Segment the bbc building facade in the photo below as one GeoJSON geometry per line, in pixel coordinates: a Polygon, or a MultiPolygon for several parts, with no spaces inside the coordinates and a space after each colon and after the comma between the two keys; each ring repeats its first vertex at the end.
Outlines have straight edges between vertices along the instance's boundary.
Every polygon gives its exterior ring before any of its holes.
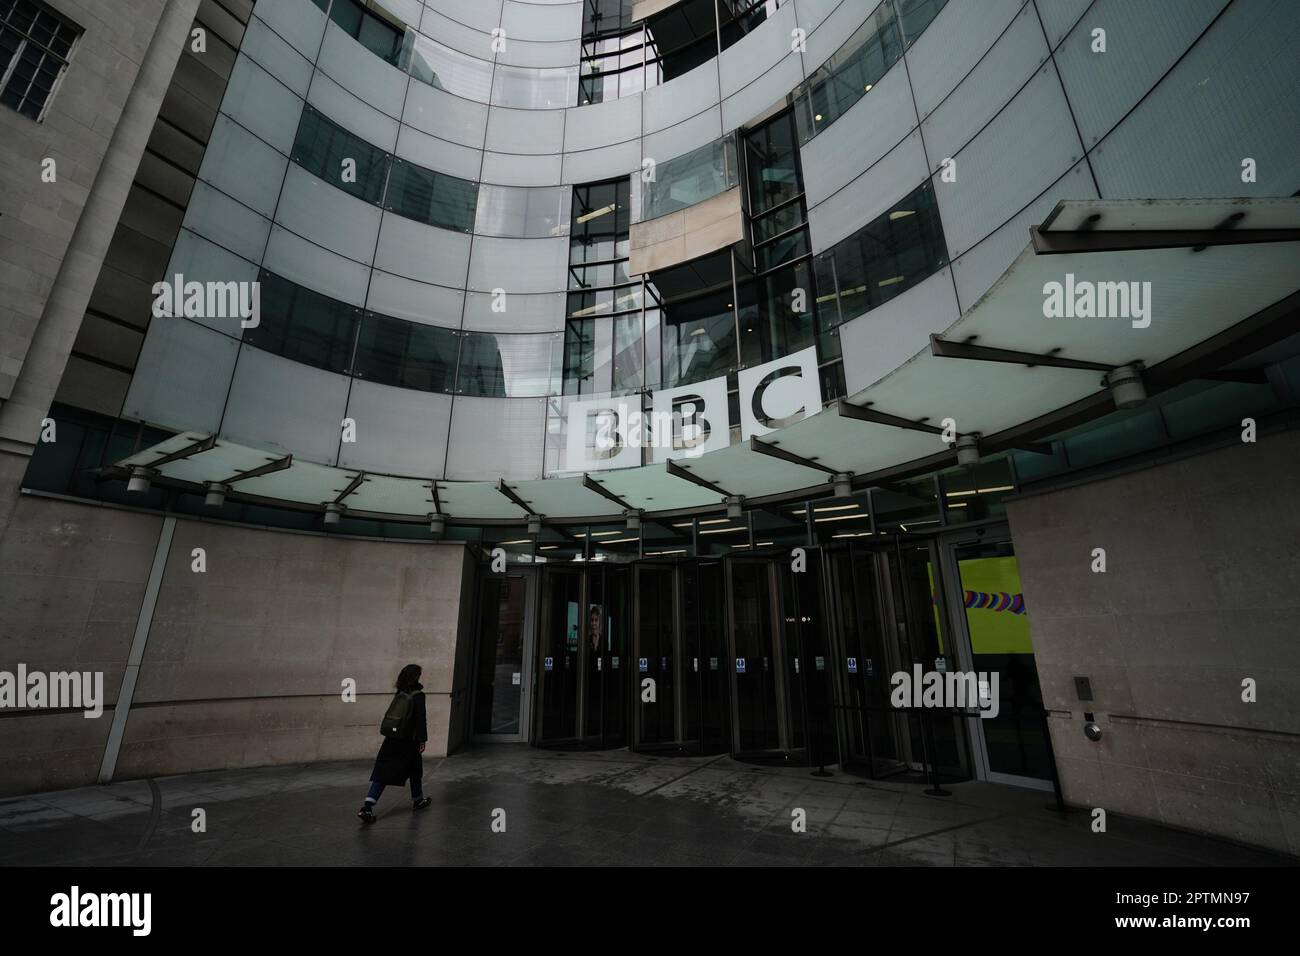
{"type": "Polygon", "coordinates": [[[0,0],[0,266],[4,319],[0,399],[0,669],[102,672],[108,697],[102,719],[49,707],[0,711],[0,790],[19,793],[169,773],[368,756],[398,668],[423,665],[434,753],[497,740],[814,765],[875,778],[916,772],[1062,791],[1066,801],[1300,853],[1300,554],[1300,437],[1300,5],[1278,0],[0,0]],[[978,673],[978,708],[896,706],[893,674],[978,673]]]}

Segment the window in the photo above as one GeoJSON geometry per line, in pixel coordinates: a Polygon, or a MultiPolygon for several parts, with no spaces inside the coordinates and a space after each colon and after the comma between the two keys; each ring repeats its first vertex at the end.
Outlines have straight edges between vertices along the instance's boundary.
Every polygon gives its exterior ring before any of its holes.
{"type": "Polygon", "coordinates": [[[453,391],[459,343],[457,334],[452,330],[407,321],[367,312],[362,323],[357,345],[354,374],[369,381],[409,389],[449,393],[453,391]]]}
{"type": "Polygon", "coordinates": [[[643,184],[642,220],[651,220],[705,201],[737,185],[739,180],[735,138],[731,134],[681,156],[656,165],[654,181],[643,184]]]}
{"type": "Polygon", "coordinates": [[[384,206],[399,215],[432,225],[467,233],[473,229],[478,188],[474,183],[423,168],[393,157],[391,174],[384,206]]]}
{"type": "Polygon", "coordinates": [[[0,0],[0,102],[37,122],[42,119],[51,96],[67,65],[72,48],[81,30],[36,0],[0,0]]]}
{"type": "Polygon", "coordinates": [[[404,33],[364,8],[355,0],[334,0],[329,12],[330,18],[343,30],[376,55],[393,65],[398,65],[404,33]]]}
{"type": "Polygon", "coordinates": [[[387,154],[328,120],[311,106],[305,105],[292,151],[292,159],[315,176],[369,203],[378,204],[383,194],[389,159],[387,154]],[[349,159],[355,163],[355,170],[346,163],[349,159]]]}
{"type": "Polygon", "coordinates": [[[359,309],[297,285],[263,269],[259,277],[260,285],[261,321],[256,327],[245,329],[243,338],[248,344],[291,360],[338,373],[346,373],[349,369],[353,342],[360,314],[359,309]]]}

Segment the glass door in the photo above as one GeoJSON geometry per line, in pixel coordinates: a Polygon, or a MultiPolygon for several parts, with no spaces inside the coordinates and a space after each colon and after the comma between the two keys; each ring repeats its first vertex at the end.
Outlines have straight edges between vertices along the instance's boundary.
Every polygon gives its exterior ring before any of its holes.
{"type": "Polygon", "coordinates": [[[685,750],[705,754],[726,752],[730,743],[730,709],[728,705],[728,655],[725,628],[725,575],[721,561],[700,561],[680,565],[682,650],[680,655],[684,676],[682,683],[684,724],[681,737],[685,750]]]}
{"type": "Polygon", "coordinates": [[[676,607],[673,566],[640,563],[635,569],[637,605],[635,644],[633,656],[634,688],[635,741],[638,749],[653,751],[675,751],[681,749],[682,740],[678,733],[680,701],[678,691],[676,641],[676,607]],[[643,683],[647,678],[654,681],[654,701],[645,701],[643,683]]]}
{"type": "Polygon", "coordinates": [[[834,668],[841,706],[838,715],[846,764],[863,767],[871,777],[886,776],[907,770],[904,717],[890,706],[891,676],[900,667],[896,644],[886,636],[888,593],[882,585],[882,569],[886,567],[883,553],[876,549],[867,549],[854,545],[829,555],[833,595],[839,623],[839,637],[834,668]]]}
{"type": "Polygon", "coordinates": [[[538,635],[538,744],[550,744],[576,741],[579,735],[579,703],[585,657],[582,653],[582,603],[583,573],[575,570],[546,568],[543,573],[541,624],[538,635]]]}
{"type": "Polygon", "coordinates": [[[782,658],[778,650],[779,634],[773,565],[771,561],[748,559],[727,559],[726,564],[730,652],[728,661],[732,690],[732,753],[738,756],[786,756],[791,748],[785,715],[786,693],[779,663],[782,658]]]}
{"type": "Polygon", "coordinates": [[[950,582],[948,599],[954,630],[962,636],[971,669],[984,678],[997,675],[997,715],[971,719],[974,740],[985,779],[1045,789],[1051,789],[1050,745],[1029,626],[1014,549],[1007,531],[994,529],[981,538],[952,541],[945,546],[950,582]]]}
{"type": "Polygon", "coordinates": [[[479,618],[472,717],[472,734],[475,740],[498,741],[524,741],[528,739],[530,710],[528,692],[532,682],[530,649],[536,593],[535,574],[523,572],[503,575],[485,575],[481,578],[479,592],[479,618]]]}

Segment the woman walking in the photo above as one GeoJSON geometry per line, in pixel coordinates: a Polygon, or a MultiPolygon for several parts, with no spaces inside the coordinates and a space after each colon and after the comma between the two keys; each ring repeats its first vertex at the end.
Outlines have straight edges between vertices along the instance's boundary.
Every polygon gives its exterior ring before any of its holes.
{"type": "Polygon", "coordinates": [[[427,739],[427,726],[425,697],[420,679],[422,671],[418,665],[408,664],[400,671],[395,685],[396,693],[381,725],[381,732],[385,737],[372,770],[370,790],[356,816],[364,823],[373,823],[376,819],[373,810],[386,785],[404,785],[409,778],[413,809],[422,810],[431,805],[431,798],[422,794],[422,757],[427,739]]]}

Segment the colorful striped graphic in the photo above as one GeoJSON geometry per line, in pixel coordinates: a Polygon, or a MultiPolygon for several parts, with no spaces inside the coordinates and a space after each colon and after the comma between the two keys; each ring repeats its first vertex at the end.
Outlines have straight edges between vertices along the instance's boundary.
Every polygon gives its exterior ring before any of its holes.
{"type": "MultiPolygon", "coordinates": [[[[964,597],[964,607],[968,609],[985,609],[997,612],[1009,611],[1013,614],[1026,614],[1023,594],[1011,594],[1007,592],[986,592],[966,590],[962,593],[964,597]]],[[[933,603],[937,604],[937,596],[932,592],[931,597],[933,603]]]]}

